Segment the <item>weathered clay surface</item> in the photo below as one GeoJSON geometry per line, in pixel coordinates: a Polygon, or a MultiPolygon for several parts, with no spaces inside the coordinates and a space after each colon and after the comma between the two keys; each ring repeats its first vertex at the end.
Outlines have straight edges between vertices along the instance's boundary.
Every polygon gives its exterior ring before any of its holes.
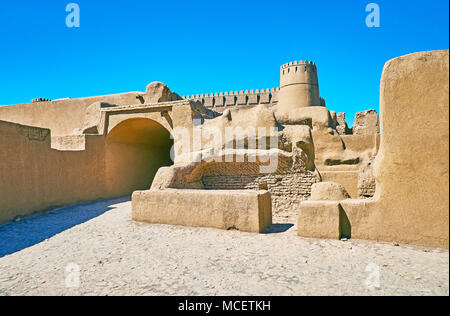
{"type": "Polygon", "coordinates": [[[237,190],[229,191],[184,190],[167,189],[163,190],[137,191],[133,193],[132,201],[133,205],[132,212],[132,220],[154,223],[199,227],[210,227],[224,229],[235,229],[248,232],[262,232],[272,224],[272,207],[270,194],[266,191],[242,191],[237,190]]]}
{"type": "Polygon", "coordinates": [[[348,127],[345,117],[345,113],[341,112],[339,113],[337,113],[336,118],[337,123],[336,128],[337,132],[341,135],[344,135],[351,134],[351,130],[348,127]]]}
{"type": "Polygon", "coordinates": [[[375,196],[380,202],[375,211],[379,213],[377,228],[383,223],[383,230],[378,233],[386,240],[397,240],[411,243],[434,246],[449,247],[449,160],[449,50],[409,54],[392,60],[385,65],[381,82],[380,110],[383,121],[381,135],[380,151],[375,161],[374,172],[376,178],[377,188],[375,196]]]}
{"type": "Polygon", "coordinates": [[[332,182],[320,182],[312,185],[310,201],[338,201],[346,199],[350,197],[344,187],[338,183],[332,182]]]}
{"type": "Polygon", "coordinates": [[[354,122],[353,131],[353,135],[373,135],[379,133],[379,118],[378,114],[375,110],[371,109],[366,111],[356,113],[354,122]]]}
{"type": "Polygon", "coordinates": [[[181,96],[180,98],[176,93],[172,93],[169,88],[168,86],[161,82],[151,82],[146,88],[146,92],[144,96],[143,94],[143,97],[146,103],[152,104],[156,103],[172,101],[181,100],[181,96]]]}
{"type": "Polygon", "coordinates": [[[366,165],[361,168],[358,175],[358,197],[361,198],[370,198],[374,196],[376,188],[376,182],[375,177],[373,173],[373,159],[370,159],[366,165]]]}

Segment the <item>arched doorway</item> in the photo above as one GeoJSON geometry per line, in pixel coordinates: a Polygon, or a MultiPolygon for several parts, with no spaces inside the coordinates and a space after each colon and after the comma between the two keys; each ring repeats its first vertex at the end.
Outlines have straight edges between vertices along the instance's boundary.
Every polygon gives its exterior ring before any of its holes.
{"type": "Polygon", "coordinates": [[[133,118],[121,122],[110,131],[106,138],[105,150],[106,184],[111,195],[116,196],[128,195],[137,190],[146,190],[150,188],[154,177],[159,168],[163,166],[169,166],[173,164],[170,154],[173,143],[169,131],[160,124],[153,120],[144,118],[133,118]]]}

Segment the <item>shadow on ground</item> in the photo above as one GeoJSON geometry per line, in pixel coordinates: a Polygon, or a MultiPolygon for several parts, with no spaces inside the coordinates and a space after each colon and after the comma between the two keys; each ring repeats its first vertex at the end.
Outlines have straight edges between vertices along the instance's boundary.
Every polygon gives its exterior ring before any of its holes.
{"type": "Polygon", "coordinates": [[[295,225],[293,224],[288,223],[284,223],[282,224],[274,224],[268,228],[262,233],[266,234],[270,234],[281,233],[285,232],[295,225]]]}
{"type": "Polygon", "coordinates": [[[130,201],[130,196],[93,202],[66,207],[49,211],[45,213],[26,217],[17,222],[11,222],[4,225],[0,226],[0,258],[32,246],[52,237],[66,230],[95,218],[110,210],[114,209],[114,205],[120,203],[130,201]]]}

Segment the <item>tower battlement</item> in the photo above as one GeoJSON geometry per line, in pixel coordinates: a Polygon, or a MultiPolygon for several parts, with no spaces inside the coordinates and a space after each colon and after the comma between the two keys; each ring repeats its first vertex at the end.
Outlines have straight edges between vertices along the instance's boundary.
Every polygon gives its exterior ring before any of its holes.
{"type": "Polygon", "coordinates": [[[319,87],[316,62],[310,61],[303,61],[288,62],[280,67],[280,83],[279,106],[288,111],[294,108],[313,106],[319,106],[323,104],[319,94],[319,87]]]}
{"type": "Polygon", "coordinates": [[[282,65],[280,68],[280,87],[297,84],[308,84],[318,86],[317,68],[315,63],[311,61],[299,61],[295,61],[282,65]]]}
{"type": "Polygon", "coordinates": [[[311,61],[305,61],[299,60],[301,61],[295,61],[287,63],[281,66],[281,69],[284,69],[292,66],[303,65],[307,65],[311,66],[311,65],[315,67],[316,66],[315,62],[311,61]]]}

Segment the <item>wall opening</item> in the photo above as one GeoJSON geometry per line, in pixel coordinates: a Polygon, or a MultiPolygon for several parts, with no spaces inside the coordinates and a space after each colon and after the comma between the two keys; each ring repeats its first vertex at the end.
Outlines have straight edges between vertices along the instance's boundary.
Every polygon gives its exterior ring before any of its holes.
{"type": "Polygon", "coordinates": [[[106,184],[112,196],[117,196],[128,195],[137,190],[146,190],[150,188],[155,175],[159,168],[165,166],[169,166],[173,164],[170,153],[173,143],[169,131],[160,124],[153,120],[142,118],[134,118],[123,121],[112,129],[106,137],[105,152],[106,184]]]}

